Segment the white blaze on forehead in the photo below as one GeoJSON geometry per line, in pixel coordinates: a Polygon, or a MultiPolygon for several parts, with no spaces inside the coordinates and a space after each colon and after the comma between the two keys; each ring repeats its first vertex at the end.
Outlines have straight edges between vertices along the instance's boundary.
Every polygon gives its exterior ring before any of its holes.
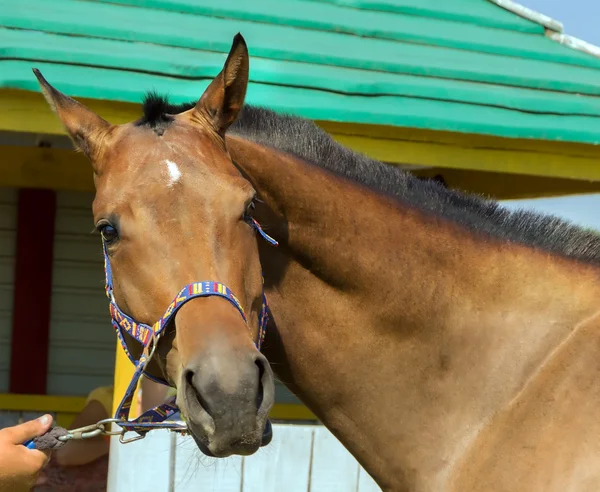
{"type": "Polygon", "coordinates": [[[181,172],[177,164],[170,160],[164,160],[167,167],[169,177],[169,181],[168,185],[169,187],[173,185],[178,182],[181,177],[181,172]]]}

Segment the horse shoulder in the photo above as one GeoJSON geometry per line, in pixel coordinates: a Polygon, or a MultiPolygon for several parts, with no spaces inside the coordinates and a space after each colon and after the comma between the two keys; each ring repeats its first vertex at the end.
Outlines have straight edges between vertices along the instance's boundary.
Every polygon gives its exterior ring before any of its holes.
{"type": "Polygon", "coordinates": [[[550,492],[579,492],[600,490],[600,414],[600,314],[573,329],[571,334],[550,356],[509,405],[488,422],[462,459],[453,476],[449,490],[479,492],[537,491],[550,492]]]}

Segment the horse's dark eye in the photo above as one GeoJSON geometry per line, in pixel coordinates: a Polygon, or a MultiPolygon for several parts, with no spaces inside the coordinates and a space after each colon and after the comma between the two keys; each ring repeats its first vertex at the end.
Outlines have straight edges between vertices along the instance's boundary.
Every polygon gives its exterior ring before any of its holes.
{"type": "Polygon", "coordinates": [[[108,244],[112,243],[118,239],[118,233],[115,227],[109,224],[102,224],[97,227],[104,241],[108,244]]]}
{"type": "Polygon", "coordinates": [[[255,201],[253,198],[246,206],[244,213],[244,220],[248,221],[252,216],[252,214],[255,208],[255,201]]]}

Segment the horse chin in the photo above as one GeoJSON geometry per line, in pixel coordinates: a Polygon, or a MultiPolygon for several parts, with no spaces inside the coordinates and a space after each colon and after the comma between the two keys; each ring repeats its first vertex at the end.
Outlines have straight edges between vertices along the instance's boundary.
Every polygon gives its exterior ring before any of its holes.
{"type": "Polygon", "coordinates": [[[191,433],[192,436],[199,450],[205,455],[209,457],[213,458],[217,457],[210,451],[208,444],[202,439],[196,436],[195,434],[191,433]]]}
{"type": "Polygon", "coordinates": [[[254,446],[247,444],[241,447],[230,448],[226,450],[214,450],[214,443],[209,441],[206,437],[199,437],[192,429],[190,433],[193,438],[199,450],[205,455],[212,458],[226,458],[236,454],[239,455],[248,456],[253,454],[260,448],[268,445],[272,441],[273,435],[273,431],[271,421],[267,419],[260,442],[254,446]]]}

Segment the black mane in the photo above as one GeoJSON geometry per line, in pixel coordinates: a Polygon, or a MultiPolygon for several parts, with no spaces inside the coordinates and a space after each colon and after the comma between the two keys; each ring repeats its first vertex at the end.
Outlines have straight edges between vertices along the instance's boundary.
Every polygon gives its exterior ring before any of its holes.
{"type": "MultiPolygon", "coordinates": [[[[310,120],[278,113],[267,109],[246,105],[229,131],[254,142],[292,154],[310,163],[357,182],[379,192],[395,197],[420,209],[449,219],[470,229],[509,241],[523,244],[552,253],[593,264],[600,264],[600,235],[556,217],[523,210],[511,211],[490,200],[448,189],[441,184],[432,180],[421,180],[397,167],[374,160],[342,146],[310,120]]],[[[164,115],[180,113],[194,107],[195,103],[176,105],[170,104],[167,99],[151,92],[146,96],[143,106],[144,117],[137,123],[150,126],[160,133],[171,119],[164,115]]]]}

